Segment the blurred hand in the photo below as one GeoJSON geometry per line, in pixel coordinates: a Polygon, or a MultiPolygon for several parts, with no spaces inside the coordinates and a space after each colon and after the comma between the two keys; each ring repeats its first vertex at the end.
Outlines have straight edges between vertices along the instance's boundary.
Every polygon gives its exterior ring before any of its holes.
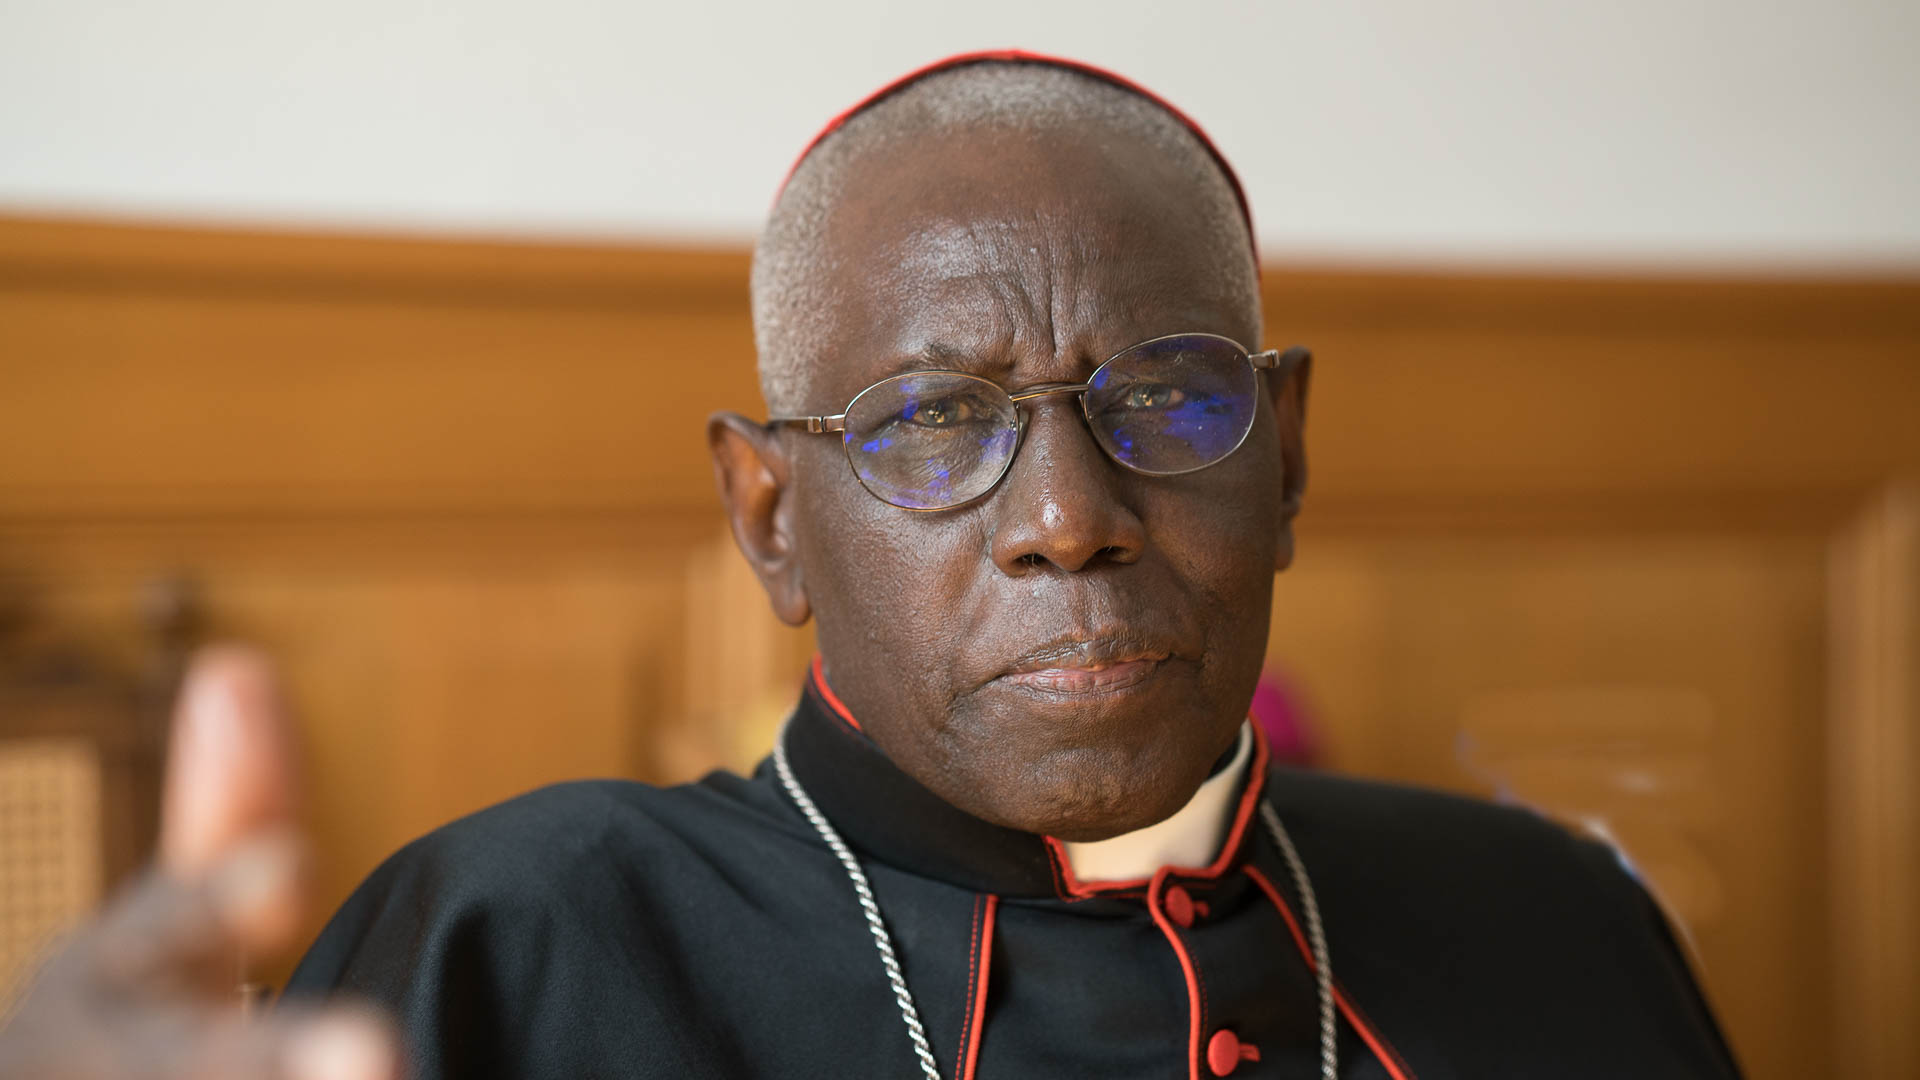
{"type": "Polygon", "coordinates": [[[191,665],[178,703],[166,774],[158,866],[73,937],[41,974],[0,1032],[0,1079],[26,1080],[392,1080],[398,1061],[391,1034],[376,1018],[357,1011],[276,1009],[261,1019],[244,1017],[240,993],[245,957],[286,949],[300,924],[304,850],[294,827],[298,795],[290,726],[271,666],[258,652],[229,647],[206,650],[191,665]]]}

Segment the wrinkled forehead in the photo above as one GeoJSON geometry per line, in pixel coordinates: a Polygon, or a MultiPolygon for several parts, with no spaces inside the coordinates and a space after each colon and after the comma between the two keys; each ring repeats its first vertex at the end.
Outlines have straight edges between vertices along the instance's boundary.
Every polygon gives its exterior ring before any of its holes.
{"type": "Polygon", "coordinates": [[[1253,335],[1258,315],[1248,310],[1251,255],[1223,183],[1214,190],[1150,145],[1114,132],[979,126],[890,141],[845,163],[824,213],[819,272],[829,308],[821,328],[832,370],[813,372],[816,387],[854,393],[871,381],[952,352],[990,375],[1043,361],[1090,366],[1128,344],[1165,333],[1204,329],[1238,338],[1253,335]]]}

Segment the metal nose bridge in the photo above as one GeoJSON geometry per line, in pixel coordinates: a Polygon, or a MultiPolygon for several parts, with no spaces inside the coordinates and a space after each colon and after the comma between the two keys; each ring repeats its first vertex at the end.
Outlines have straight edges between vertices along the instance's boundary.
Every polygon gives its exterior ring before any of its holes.
{"type": "Polygon", "coordinates": [[[1038,385],[1016,393],[1009,393],[1009,399],[1016,404],[1045,397],[1063,395],[1075,395],[1083,393],[1091,388],[1092,383],[1047,383],[1038,385]]]}
{"type": "Polygon", "coordinates": [[[1124,464],[1093,429],[1093,422],[1087,410],[1084,394],[1092,388],[1092,383],[1053,382],[1033,385],[1018,392],[1007,392],[1007,399],[1014,404],[1018,431],[1018,441],[1013,453],[1009,455],[1000,475],[988,491],[998,487],[1012,469],[1015,460],[1025,446],[1029,419],[1033,411],[1019,407],[1025,403],[1058,396],[1074,396],[1078,398],[1080,426],[1087,434],[1101,454],[1109,461],[1124,464]]]}

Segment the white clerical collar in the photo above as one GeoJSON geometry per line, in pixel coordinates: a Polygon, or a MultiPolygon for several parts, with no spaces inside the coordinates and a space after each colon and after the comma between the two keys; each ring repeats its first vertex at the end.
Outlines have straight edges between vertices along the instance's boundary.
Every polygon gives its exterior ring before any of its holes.
{"type": "Polygon", "coordinates": [[[1102,841],[1062,844],[1073,876],[1081,882],[1122,881],[1148,877],[1165,865],[1196,867],[1210,864],[1218,853],[1230,823],[1231,811],[1252,755],[1254,741],[1250,723],[1243,723],[1234,754],[1226,767],[1207,779],[1185,806],[1170,817],[1155,824],[1102,841]]]}

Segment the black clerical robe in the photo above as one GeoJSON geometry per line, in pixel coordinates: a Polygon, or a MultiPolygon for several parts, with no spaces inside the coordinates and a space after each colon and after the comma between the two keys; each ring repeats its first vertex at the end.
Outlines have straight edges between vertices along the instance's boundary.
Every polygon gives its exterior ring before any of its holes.
{"type": "MultiPolygon", "coordinates": [[[[1077,881],[1058,841],[987,824],[945,803],[893,766],[817,679],[810,681],[785,736],[794,772],[865,865],[944,1078],[1319,1077],[1317,1001],[1300,903],[1281,853],[1258,825],[1257,800],[1269,797],[1289,829],[1320,901],[1338,993],[1340,1075],[1353,1078],[1732,1077],[1736,1068],[1659,912],[1610,851],[1527,813],[1450,796],[1270,766],[1260,745],[1217,862],[1112,884],[1077,881]]],[[[398,1017],[419,1078],[908,1078],[923,1075],[847,875],[763,763],[751,779],[720,773],[675,789],[606,780],[551,786],[442,828],[393,855],[342,907],[293,975],[289,997],[339,993],[374,1001],[398,1017]]]]}

